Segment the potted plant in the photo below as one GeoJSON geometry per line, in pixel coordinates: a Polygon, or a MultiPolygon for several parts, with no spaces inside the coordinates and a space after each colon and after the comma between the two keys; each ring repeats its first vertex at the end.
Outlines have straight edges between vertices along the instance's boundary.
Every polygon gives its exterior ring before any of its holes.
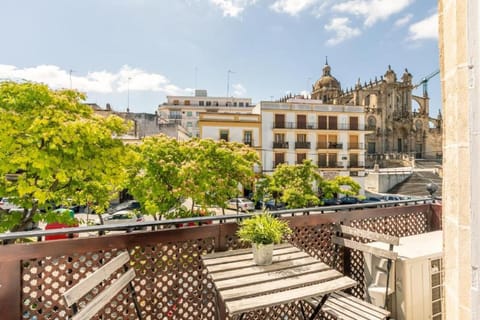
{"type": "Polygon", "coordinates": [[[237,234],[240,240],[252,244],[253,257],[256,264],[259,265],[268,265],[272,263],[273,245],[281,242],[284,236],[292,233],[292,231],[289,227],[287,222],[280,220],[268,213],[261,214],[258,214],[248,219],[244,220],[241,224],[237,234]]]}

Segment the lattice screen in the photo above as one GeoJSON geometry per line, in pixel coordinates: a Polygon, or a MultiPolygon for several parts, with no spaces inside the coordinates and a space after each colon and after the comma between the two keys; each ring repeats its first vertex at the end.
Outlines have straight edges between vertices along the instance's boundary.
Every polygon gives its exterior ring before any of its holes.
{"type": "MultiPolygon", "coordinates": [[[[144,319],[203,319],[214,320],[216,307],[216,297],[214,287],[202,265],[201,254],[214,251],[216,241],[212,238],[159,244],[152,246],[139,246],[130,248],[131,261],[130,266],[135,269],[137,276],[134,281],[134,287],[139,300],[144,319]]],[[[48,257],[41,259],[30,260],[22,262],[22,309],[23,319],[39,320],[44,319],[65,319],[72,315],[71,308],[66,308],[62,294],[69,288],[117,255],[117,250],[111,250],[57,257],[48,257]]],[[[293,244],[330,265],[334,263],[333,245],[330,240],[333,233],[332,224],[296,227],[290,240],[293,244]]],[[[425,213],[413,213],[395,217],[385,217],[351,221],[351,225],[359,228],[399,236],[413,235],[427,231],[427,218],[425,213]]],[[[106,308],[94,319],[135,319],[136,317],[130,293],[125,289],[109,303],[106,308]]],[[[250,314],[244,319],[269,319],[292,320],[301,319],[297,303],[274,307],[250,314]]],[[[360,284],[352,291],[358,296],[362,296],[364,292],[363,256],[357,252],[352,252],[351,275],[360,284]]],[[[228,248],[246,247],[238,242],[235,235],[225,235],[228,248]]],[[[96,288],[92,294],[87,296],[80,303],[80,308],[96,294],[101,292],[106,283],[96,288]]],[[[339,263],[334,267],[343,272],[343,265],[339,263]]],[[[336,260],[343,261],[343,255],[336,260]]]]}

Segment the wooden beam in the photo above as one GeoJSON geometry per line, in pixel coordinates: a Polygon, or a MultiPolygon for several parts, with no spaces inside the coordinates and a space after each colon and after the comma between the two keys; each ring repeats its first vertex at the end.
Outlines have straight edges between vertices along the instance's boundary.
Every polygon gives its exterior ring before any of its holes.
{"type": "Polygon", "coordinates": [[[342,233],[360,237],[375,241],[379,241],[394,245],[399,245],[400,238],[398,237],[388,235],[370,231],[351,227],[343,225],[336,225],[337,229],[342,233]]]}
{"type": "Polygon", "coordinates": [[[129,261],[130,257],[128,252],[123,252],[103,266],[87,277],[83,279],[77,284],[65,292],[63,295],[68,307],[75,303],[91,290],[104,280],[108,278],[122,266],[129,261]]]}
{"type": "Polygon", "coordinates": [[[385,258],[394,260],[398,258],[398,253],[391,251],[373,247],[366,244],[361,243],[347,239],[334,236],[331,241],[336,244],[340,245],[356,250],[373,254],[373,255],[385,258]]]}

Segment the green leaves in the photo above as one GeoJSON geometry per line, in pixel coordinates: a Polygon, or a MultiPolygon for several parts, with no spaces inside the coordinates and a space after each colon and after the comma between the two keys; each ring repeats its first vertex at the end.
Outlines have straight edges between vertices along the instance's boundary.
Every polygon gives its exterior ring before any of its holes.
{"type": "Polygon", "coordinates": [[[278,219],[267,213],[254,215],[253,217],[242,221],[236,235],[243,241],[250,243],[263,244],[270,244],[272,243],[277,244],[281,242],[283,237],[292,233],[292,231],[289,227],[287,222],[278,219]]]}
{"type": "Polygon", "coordinates": [[[32,209],[31,215],[23,217],[13,229],[21,230],[22,226],[38,215],[36,208],[41,207],[46,203],[65,204],[72,201],[77,204],[96,203],[98,213],[102,212],[112,196],[123,187],[125,176],[126,151],[122,142],[114,137],[123,134],[128,128],[123,119],[116,117],[106,118],[95,115],[90,107],[82,103],[85,95],[71,90],[52,90],[43,84],[3,82],[0,86],[0,155],[0,195],[9,197],[16,204],[24,208],[32,209]],[[5,180],[5,174],[19,173],[18,180],[13,182],[5,180]]]}
{"type": "Polygon", "coordinates": [[[166,136],[147,137],[140,146],[136,147],[137,157],[133,162],[130,170],[128,187],[129,191],[137,200],[141,202],[148,213],[153,215],[157,213],[164,214],[173,208],[179,207],[186,198],[192,198],[192,211],[194,204],[204,207],[218,206],[225,207],[225,202],[230,198],[237,195],[240,184],[245,185],[251,184],[254,178],[253,165],[258,162],[258,155],[252,150],[247,148],[242,144],[223,142],[217,142],[207,139],[202,140],[196,139],[180,142],[166,136]]]}

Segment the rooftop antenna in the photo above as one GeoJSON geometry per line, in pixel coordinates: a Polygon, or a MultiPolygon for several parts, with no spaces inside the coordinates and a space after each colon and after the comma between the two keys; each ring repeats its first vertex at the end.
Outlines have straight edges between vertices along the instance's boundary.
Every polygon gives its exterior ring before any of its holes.
{"type": "Polygon", "coordinates": [[[128,77],[127,80],[127,112],[129,112],[130,108],[130,84],[129,86],[131,78],[132,77],[128,77]]]}
{"type": "Polygon", "coordinates": [[[230,75],[231,73],[235,73],[235,72],[229,69],[227,72],[227,92],[226,96],[228,99],[229,95],[229,85],[230,75]]]}
{"type": "Polygon", "coordinates": [[[325,64],[328,65],[328,56],[326,56],[325,64]]]}
{"type": "Polygon", "coordinates": [[[70,89],[72,89],[72,73],[75,71],[71,69],[69,71],[69,75],[70,89]]]}
{"type": "Polygon", "coordinates": [[[194,95],[195,93],[195,92],[197,88],[197,79],[198,69],[195,65],[194,81],[194,95]]]}

